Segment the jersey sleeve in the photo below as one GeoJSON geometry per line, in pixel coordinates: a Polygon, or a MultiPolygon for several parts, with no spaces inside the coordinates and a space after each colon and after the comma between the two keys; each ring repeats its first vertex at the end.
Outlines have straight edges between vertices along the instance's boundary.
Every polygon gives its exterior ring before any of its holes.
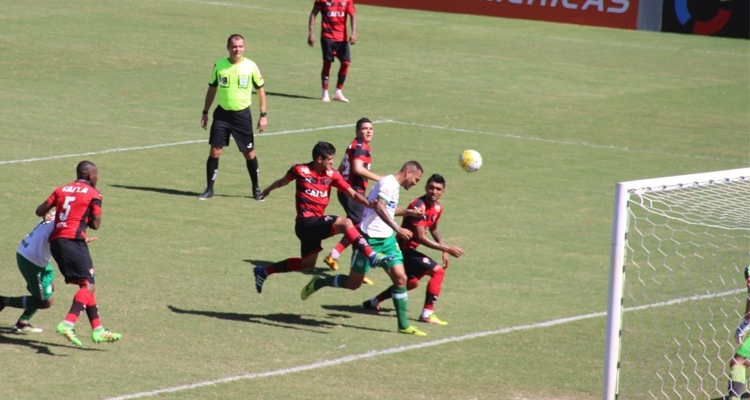
{"type": "Polygon", "coordinates": [[[325,6],[325,1],[317,0],[315,0],[314,5],[314,9],[318,11],[323,11],[325,6]]]}
{"type": "Polygon", "coordinates": [[[346,13],[349,15],[355,15],[356,13],[354,2],[353,0],[349,0],[347,4],[347,6],[346,13]]]}
{"type": "Polygon", "coordinates": [[[285,176],[285,178],[289,181],[294,181],[300,176],[298,171],[297,170],[297,164],[295,164],[288,170],[285,176]]]}
{"type": "Polygon", "coordinates": [[[363,144],[361,143],[357,143],[354,147],[352,153],[352,157],[353,159],[369,157],[370,153],[368,149],[364,148],[363,144]]]}
{"type": "MultiPolygon", "coordinates": [[[[427,227],[429,225],[429,221],[427,219],[427,214],[423,214],[423,216],[419,217],[411,217],[409,218],[413,226],[423,226],[427,227]]],[[[411,209],[421,209],[427,211],[423,201],[419,197],[411,202],[408,208],[411,209]]]]}
{"type": "Polygon", "coordinates": [[[58,190],[56,189],[57,190],[53,191],[51,195],[46,199],[45,203],[51,206],[55,206],[56,205],[56,201],[58,197],[58,190]]]}
{"type": "Polygon", "coordinates": [[[340,191],[347,191],[351,186],[345,181],[343,177],[338,171],[334,171],[332,182],[332,186],[336,188],[340,191]]]}
{"type": "Polygon", "coordinates": [[[91,211],[91,215],[95,216],[99,216],[102,215],[102,199],[101,195],[97,190],[97,193],[92,196],[91,205],[90,204],[91,211]]]}
{"type": "Polygon", "coordinates": [[[258,89],[264,86],[264,80],[261,74],[257,65],[255,65],[253,69],[252,75],[252,79],[254,87],[258,89]]]}
{"type": "Polygon", "coordinates": [[[216,64],[215,64],[213,69],[212,72],[211,77],[209,81],[208,85],[212,87],[217,87],[218,85],[218,78],[216,64]]]}

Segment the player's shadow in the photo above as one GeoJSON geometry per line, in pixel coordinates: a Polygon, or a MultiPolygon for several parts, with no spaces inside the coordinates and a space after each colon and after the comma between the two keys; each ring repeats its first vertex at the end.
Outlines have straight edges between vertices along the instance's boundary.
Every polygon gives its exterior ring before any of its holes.
{"type": "MultiPolygon", "coordinates": [[[[327,271],[331,271],[331,269],[327,267],[313,267],[315,268],[298,271],[301,273],[308,275],[323,275],[323,273],[327,271]]],[[[271,261],[251,259],[243,259],[243,261],[251,264],[255,266],[264,266],[269,265],[275,263],[275,261],[271,261]]]]}
{"type": "Polygon", "coordinates": [[[273,92],[268,92],[267,90],[266,95],[271,96],[282,97],[294,99],[301,99],[320,100],[318,99],[320,98],[301,95],[290,94],[273,92]]]}
{"type": "MultiPolygon", "coordinates": [[[[196,192],[165,188],[154,187],[144,186],[134,186],[114,184],[109,184],[108,186],[116,188],[120,188],[130,190],[137,190],[157,193],[171,195],[191,197],[196,197],[203,193],[201,192],[196,192]]],[[[215,197],[221,197],[252,198],[252,196],[230,195],[219,194],[215,194],[215,197]]]]}
{"type": "Polygon", "coordinates": [[[57,347],[60,348],[69,348],[86,351],[103,351],[105,350],[86,348],[81,349],[69,344],[45,342],[43,341],[33,340],[31,335],[36,335],[34,334],[13,334],[9,328],[0,328],[0,344],[7,344],[27,347],[36,351],[37,354],[52,356],[64,357],[67,355],[59,355],[52,352],[51,348],[57,347]]]}
{"type": "Polygon", "coordinates": [[[325,332],[307,328],[332,328],[340,326],[344,327],[371,331],[384,332],[388,331],[377,329],[318,320],[302,315],[283,313],[277,313],[264,315],[260,314],[252,314],[195,310],[182,309],[168,304],[168,308],[173,312],[179,314],[189,314],[209,317],[240,322],[248,322],[289,329],[309,331],[310,332],[324,334],[325,332]]]}
{"type": "Polygon", "coordinates": [[[393,318],[393,314],[391,312],[395,311],[394,309],[386,308],[381,306],[380,311],[370,310],[366,309],[361,305],[321,305],[321,308],[325,309],[325,310],[342,312],[354,314],[359,314],[375,316],[383,316],[393,318]]]}

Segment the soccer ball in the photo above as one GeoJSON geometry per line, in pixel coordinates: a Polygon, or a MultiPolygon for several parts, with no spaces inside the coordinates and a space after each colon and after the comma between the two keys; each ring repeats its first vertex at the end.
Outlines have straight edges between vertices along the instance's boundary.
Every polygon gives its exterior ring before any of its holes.
{"type": "Polygon", "coordinates": [[[459,158],[459,166],[467,172],[474,172],[480,169],[482,165],[482,159],[481,154],[474,150],[466,150],[462,152],[459,158]]]}

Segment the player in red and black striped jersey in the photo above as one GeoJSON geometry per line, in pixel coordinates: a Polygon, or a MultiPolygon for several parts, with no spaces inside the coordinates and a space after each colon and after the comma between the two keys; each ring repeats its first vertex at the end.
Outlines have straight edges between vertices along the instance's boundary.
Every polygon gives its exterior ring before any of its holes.
{"type": "Polygon", "coordinates": [[[260,294],[264,282],[269,275],[314,268],[318,254],[322,250],[321,241],[338,234],[344,234],[358,250],[367,255],[372,266],[388,263],[394,256],[374,252],[363,237],[348,218],[324,214],[329,201],[331,187],[335,187],[362,205],[370,206],[369,201],[362,195],[353,190],[337,170],[332,168],[336,148],[328,142],[318,142],[312,150],[313,161],[305,164],[296,164],[289,169],[285,176],[277,180],[261,193],[261,198],[265,199],[273,190],[285,186],[294,181],[296,185],[295,200],[297,215],[295,225],[295,233],[301,242],[300,257],[294,257],[266,266],[256,266],[254,270],[256,289],[260,294]]]}
{"type": "Polygon", "coordinates": [[[104,329],[101,324],[95,294],[94,269],[86,239],[86,228],[99,229],[101,221],[102,207],[102,196],[96,188],[98,180],[98,168],[90,161],[81,161],[76,168],[77,180],[66,185],[57,188],[36,210],[36,215],[42,217],[54,207],[56,211],[55,226],[49,238],[51,253],[67,283],[78,285],[79,289],[76,293],[70,310],[64,321],[58,324],[56,331],[81,348],[82,343],[76,336],[73,328],[79,316],[85,310],[91,324],[93,341],[97,343],[117,341],[122,335],[104,329]]]}
{"type": "MultiPolygon", "coordinates": [[[[418,281],[426,275],[431,275],[427,286],[425,302],[419,321],[440,325],[447,325],[447,322],[440,320],[434,313],[434,306],[441,291],[445,270],[449,263],[448,255],[459,257],[464,253],[459,247],[445,245],[438,229],[438,224],[443,210],[442,206],[438,201],[444,192],[445,186],[445,179],[440,174],[433,174],[427,181],[425,195],[414,200],[409,204],[408,209],[423,209],[423,215],[419,217],[411,217],[405,216],[401,226],[413,233],[411,239],[399,238],[399,246],[403,254],[405,268],[408,280],[406,289],[411,290],[418,286],[418,281]],[[416,249],[421,245],[442,251],[442,266],[432,259],[416,249]],[[434,240],[430,240],[425,233],[429,230],[434,240]]],[[[364,307],[370,309],[379,309],[378,304],[386,299],[391,298],[391,286],[379,295],[363,303],[364,307]]]]}
{"type": "Polygon", "coordinates": [[[335,56],[339,59],[341,64],[338,74],[338,78],[334,100],[348,102],[341,91],[343,87],[351,60],[349,44],[353,45],[357,42],[356,29],[356,12],[353,0],[315,0],[309,19],[309,27],[308,44],[312,47],[315,42],[314,26],[317,13],[322,13],[321,28],[321,45],[323,57],[323,68],[321,73],[322,89],[322,102],[329,102],[328,88],[330,68],[335,56]],[[351,35],[347,37],[347,15],[351,22],[351,35]]]}
{"type": "MultiPolygon", "coordinates": [[[[356,124],[355,130],[356,136],[349,145],[338,169],[344,178],[356,192],[365,195],[368,184],[368,179],[379,181],[382,177],[371,172],[370,168],[372,159],[370,143],[374,134],[374,128],[372,122],[367,118],[361,118],[356,124]]],[[[362,219],[365,207],[357,203],[347,196],[342,191],[338,191],[337,196],[349,219],[358,227],[362,219]]],[[[328,256],[324,257],[324,262],[334,270],[338,269],[338,257],[350,243],[345,236],[335,247],[328,256]]]]}

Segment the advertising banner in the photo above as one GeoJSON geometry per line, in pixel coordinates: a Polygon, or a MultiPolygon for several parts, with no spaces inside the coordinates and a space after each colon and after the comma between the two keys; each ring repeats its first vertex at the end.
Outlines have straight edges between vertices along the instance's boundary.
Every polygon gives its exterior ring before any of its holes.
{"type": "Polygon", "coordinates": [[[391,7],[444,12],[527,19],[617,28],[636,29],[638,16],[638,0],[356,0],[356,4],[362,4],[391,7]]]}
{"type": "Polygon", "coordinates": [[[663,0],[662,25],[662,31],[667,32],[685,33],[742,38],[750,38],[750,9],[748,0],[663,0]]]}

